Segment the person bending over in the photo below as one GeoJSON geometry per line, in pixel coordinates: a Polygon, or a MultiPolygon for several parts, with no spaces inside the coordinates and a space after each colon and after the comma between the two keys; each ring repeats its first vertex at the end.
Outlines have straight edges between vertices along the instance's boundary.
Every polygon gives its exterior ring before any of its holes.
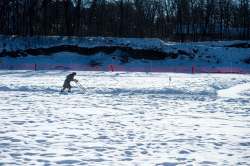
{"type": "Polygon", "coordinates": [[[68,92],[71,92],[72,85],[71,87],[70,82],[72,81],[77,82],[79,81],[73,78],[76,76],[76,72],[74,72],[66,76],[66,78],[63,85],[63,90],[62,88],[61,92],[64,92],[65,89],[68,89],[68,92]]]}

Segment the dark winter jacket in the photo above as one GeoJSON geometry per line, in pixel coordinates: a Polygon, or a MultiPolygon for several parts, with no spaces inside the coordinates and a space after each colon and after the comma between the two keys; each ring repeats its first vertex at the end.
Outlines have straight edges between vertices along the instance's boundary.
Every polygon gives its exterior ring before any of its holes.
{"type": "Polygon", "coordinates": [[[71,88],[70,82],[73,81],[75,81],[74,76],[76,75],[72,73],[72,74],[67,75],[66,79],[65,79],[63,87],[66,88],[71,88]]]}

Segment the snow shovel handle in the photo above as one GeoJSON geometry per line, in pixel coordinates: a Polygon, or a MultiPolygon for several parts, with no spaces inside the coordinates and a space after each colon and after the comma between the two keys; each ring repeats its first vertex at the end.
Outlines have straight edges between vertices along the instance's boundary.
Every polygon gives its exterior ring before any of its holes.
{"type": "Polygon", "coordinates": [[[76,82],[76,83],[81,90],[85,92],[86,92],[86,88],[83,87],[79,82],[80,81],[76,82]]]}

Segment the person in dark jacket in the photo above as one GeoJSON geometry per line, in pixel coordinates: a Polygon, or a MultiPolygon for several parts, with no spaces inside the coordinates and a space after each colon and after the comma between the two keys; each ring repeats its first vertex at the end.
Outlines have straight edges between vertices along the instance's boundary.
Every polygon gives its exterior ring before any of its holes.
{"type": "Polygon", "coordinates": [[[77,82],[79,81],[73,78],[77,75],[76,74],[75,72],[72,73],[66,76],[66,78],[63,85],[63,90],[62,88],[61,92],[64,92],[65,89],[68,89],[68,92],[71,92],[72,85],[71,87],[70,82],[72,81],[77,82]]]}

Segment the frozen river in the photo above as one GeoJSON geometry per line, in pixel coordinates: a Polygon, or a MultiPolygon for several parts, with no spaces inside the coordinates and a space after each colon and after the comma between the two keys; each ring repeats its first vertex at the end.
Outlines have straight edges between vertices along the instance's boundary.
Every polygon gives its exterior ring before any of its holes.
{"type": "Polygon", "coordinates": [[[70,72],[58,71],[0,71],[0,165],[91,165],[96,166],[101,165],[114,166],[129,165],[140,165],[144,166],[159,165],[169,166],[178,165],[250,165],[250,75],[186,74],[162,73],[130,73],[92,72],[78,72],[76,78],[88,91],[84,93],[77,87],[72,88],[72,93],[59,93],[65,77],[70,72]]]}

